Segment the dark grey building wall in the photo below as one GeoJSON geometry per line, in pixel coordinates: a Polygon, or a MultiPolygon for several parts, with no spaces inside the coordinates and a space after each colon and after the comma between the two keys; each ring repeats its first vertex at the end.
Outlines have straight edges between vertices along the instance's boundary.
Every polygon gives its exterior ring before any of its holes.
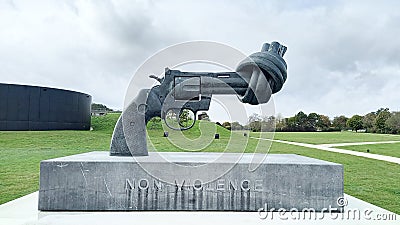
{"type": "Polygon", "coordinates": [[[71,91],[52,88],[11,84],[0,84],[0,130],[90,130],[90,120],[91,96],[87,94],[71,91]]]}

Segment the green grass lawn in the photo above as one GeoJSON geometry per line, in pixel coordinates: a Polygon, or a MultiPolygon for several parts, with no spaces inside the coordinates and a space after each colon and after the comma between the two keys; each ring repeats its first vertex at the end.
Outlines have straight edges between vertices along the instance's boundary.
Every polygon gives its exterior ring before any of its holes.
{"type": "Polygon", "coordinates": [[[342,132],[275,132],[275,139],[289,141],[299,142],[313,144],[325,144],[340,143],[363,142],[386,141],[396,140],[400,140],[400,135],[381,134],[365,133],[358,133],[346,131],[342,132]]]}
{"type": "Polygon", "coordinates": [[[398,214],[400,213],[400,165],[392,163],[344,154],[330,152],[274,142],[270,151],[270,153],[292,153],[319,159],[337,163],[344,165],[344,187],[345,193],[381,207],[398,214]]]}
{"type": "MultiPolygon", "coordinates": [[[[92,119],[93,131],[69,131],[13,132],[0,132],[0,204],[38,190],[39,170],[39,162],[42,160],[97,150],[108,150],[112,133],[118,114],[109,114],[105,117],[96,117],[92,119]]],[[[396,164],[370,159],[279,143],[273,143],[269,153],[292,153],[343,164],[345,172],[345,192],[356,197],[394,212],[400,214],[400,166],[396,164]]],[[[258,152],[267,152],[270,142],[266,141],[259,142],[254,139],[249,139],[243,136],[243,132],[230,132],[212,124],[197,124],[195,128],[183,133],[171,131],[168,140],[162,136],[163,130],[153,124],[149,124],[148,128],[150,150],[175,151],[184,151],[179,148],[191,148],[185,151],[219,151],[242,152],[244,147],[246,152],[254,152],[258,144],[258,152]],[[198,127],[202,127],[210,134],[204,139],[200,134],[202,130],[198,127]],[[212,139],[215,129],[220,135],[220,140],[212,139]],[[173,144],[183,141],[190,143],[178,147],[173,144]]],[[[387,135],[345,133],[276,133],[277,138],[295,141],[303,141],[309,143],[324,143],[390,140],[400,139],[400,137],[387,135]]]]}
{"type": "Polygon", "coordinates": [[[49,159],[97,150],[108,150],[113,129],[115,122],[120,114],[109,114],[105,117],[94,117],[92,120],[94,131],[32,131],[0,132],[0,204],[28,194],[38,190],[39,180],[39,164],[41,160],[49,159]]]}
{"type": "Polygon", "coordinates": [[[386,144],[378,144],[362,145],[344,146],[336,147],[338,148],[345,149],[362,152],[367,152],[369,149],[369,153],[383,155],[396,157],[400,158],[400,143],[388,143],[386,144]]]}
{"type": "Polygon", "coordinates": [[[181,152],[196,152],[200,151],[205,152],[245,152],[249,153],[253,152],[262,153],[268,153],[272,141],[264,141],[260,142],[243,135],[244,132],[231,132],[228,130],[211,122],[203,121],[201,122],[196,122],[196,125],[191,129],[183,132],[172,130],[167,128],[163,129],[169,132],[169,138],[163,138],[163,130],[157,129],[148,129],[149,140],[148,138],[149,146],[149,151],[181,152]],[[220,137],[219,139],[214,139],[214,133],[218,133],[220,137]],[[200,135],[202,130],[205,135],[200,135]]]}

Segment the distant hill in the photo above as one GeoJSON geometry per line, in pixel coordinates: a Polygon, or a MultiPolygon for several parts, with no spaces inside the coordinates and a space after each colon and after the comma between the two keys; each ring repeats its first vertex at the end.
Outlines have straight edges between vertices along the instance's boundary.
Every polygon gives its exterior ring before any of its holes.
{"type": "Polygon", "coordinates": [[[101,104],[97,103],[93,103],[91,104],[91,108],[92,112],[94,110],[103,110],[109,112],[113,111],[114,110],[107,107],[108,106],[101,104]]]}

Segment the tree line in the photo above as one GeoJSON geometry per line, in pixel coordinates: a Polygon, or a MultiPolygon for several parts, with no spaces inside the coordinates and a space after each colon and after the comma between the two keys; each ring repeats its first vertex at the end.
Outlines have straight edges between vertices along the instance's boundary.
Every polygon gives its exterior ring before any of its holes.
{"type": "Polygon", "coordinates": [[[110,112],[115,111],[112,109],[107,107],[106,105],[98,103],[92,103],[91,106],[91,110],[100,110],[110,112]]]}
{"type": "Polygon", "coordinates": [[[307,114],[301,111],[296,114],[292,117],[284,118],[281,116],[274,116],[264,117],[257,114],[253,114],[249,117],[246,125],[242,125],[238,122],[225,122],[219,125],[231,130],[250,130],[256,132],[278,131],[285,132],[303,132],[322,131],[326,132],[331,131],[335,131],[350,130],[358,132],[360,131],[364,132],[393,134],[400,134],[400,112],[390,112],[389,108],[380,108],[375,112],[371,112],[364,115],[354,115],[349,118],[343,115],[337,116],[332,119],[325,115],[314,113],[307,114]]]}

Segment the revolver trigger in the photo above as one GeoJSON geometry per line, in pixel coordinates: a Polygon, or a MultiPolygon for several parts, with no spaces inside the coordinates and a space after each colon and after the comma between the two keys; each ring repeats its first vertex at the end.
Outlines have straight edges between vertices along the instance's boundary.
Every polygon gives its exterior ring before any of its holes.
{"type": "Polygon", "coordinates": [[[156,80],[160,83],[162,83],[163,79],[164,78],[160,78],[155,75],[151,75],[148,77],[156,80]]]}

